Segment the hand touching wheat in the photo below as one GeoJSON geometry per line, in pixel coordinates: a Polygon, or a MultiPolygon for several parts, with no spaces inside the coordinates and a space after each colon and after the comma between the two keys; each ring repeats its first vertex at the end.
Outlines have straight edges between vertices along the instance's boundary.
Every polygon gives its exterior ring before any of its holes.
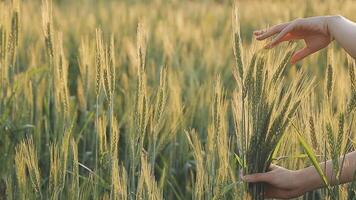
{"type": "Polygon", "coordinates": [[[271,165],[269,169],[271,170],[266,173],[260,173],[249,175],[243,176],[242,179],[247,182],[253,183],[260,182],[266,182],[265,189],[265,198],[293,198],[297,197],[301,195],[305,192],[303,186],[302,188],[301,179],[298,174],[298,171],[289,170],[279,166],[271,165]]]}
{"type": "MultiPolygon", "coordinates": [[[[321,178],[314,167],[312,166],[302,169],[294,171],[290,170],[272,164],[269,171],[265,173],[260,173],[242,176],[242,180],[251,183],[263,182],[266,183],[265,194],[266,198],[280,198],[285,199],[297,197],[302,195],[306,192],[314,190],[325,186],[321,178]]],[[[332,161],[330,160],[326,162],[320,163],[320,166],[324,166],[324,173],[326,176],[330,185],[336,185],[345,183],[353,181],[356,168],[356,151],[346,154],[345,157],[340,157],[340,160],[344,159],[344,164],[339,177],[339,180],[336,179],[333,170],[332,161]]]]}
{"type": "Polygon", "coordinates": [[[299,19],[289,22],[273,26],[265,30],[258,30],[253,32],[257,40],[263,40],[272,36],[277,35],[265,48],[272,48],[284,41],[299,40],[304,39],[306,46],[298,51],[292,56],[291,63],[293,64],[314,53],[328,46],[334,38],[340,43],[351,56],[356,57],[356,24],[340,16],[318,16],[320,17],[315,17],[299,19]]]}
{"type": "MultiPolygon", "coordinates": [[[[254,31],[257,40],[263,40],[272,36],[276,35],[271,42],[266,45],[266,48],[272,48],[284,41],[299,40],[304,39],[306,46],[294,53],[290,62],[295,63],[329,45],[331,41],[336,40],[354,59],[356,56],[356,24],[353,22],[341,16],[321,16],[301,19],[297,19],[293,21],[277,25],[265,30],[254,31]]],[[[251,183],[263,182],[266,183],[265,197],[276,198],[290,198],[297,197],[309,191],[325,186],[322,180],[313,166],[295,171],[289,170],[278,166],[272,165],[267,173],[260,173],[243,176],[242,180],[251,183]]],[[[356,164],[356,150],[339,159],[344,159],[345,163],[342,169],[340,169],[341,173],[338,182],[332,171],[332,160],[320,164],[320,166],[325,166],[324,172],[330,185],[336,185],[353,181],[356,164]]]]}

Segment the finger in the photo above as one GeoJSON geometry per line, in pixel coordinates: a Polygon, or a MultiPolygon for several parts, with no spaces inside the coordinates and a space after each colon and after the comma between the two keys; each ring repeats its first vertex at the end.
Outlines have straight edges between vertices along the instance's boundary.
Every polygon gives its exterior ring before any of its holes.
{"type": "Polygon", "coordinates": [[[291,31],[293,30],[294,26],[294,24],[290,24],[284,28],[272,41],[272,42],[267,45],[266,48],[272,48],[281,42],[283,38],[284,37],[291,31]]]}
{"type": "Polygon", "coordinates": [[[259,182],[268,182],[270,175],[271,174],[265,173],[257,173],[255,174],[247,175],[242,177],[242,180],[246,182],[252,183],[259,182]]]}
{"type": "Polygon", "coordinates": [[[279,168],[279,166],[272,164],[269,166],[269,170],[271,171],[275,170],[279,168]]]}
{"type": "Polygon", "coordinates": [[[263,33],[257,36],[256,39],[259,40],[263,40],[272,36],[280,32],[287,26],[288,26],[289,22],[288,23],[284,23],[282,24],[276,25],[268,29],[263,33]]]}
{"type": "Polygon", "coordinates": [[[262,30],[257,30],[252,33],[256,36],[257,36],[262,34],[266,31],[262,30]]]}
{"type": "Polygon", "coordinates": [[[311,50],[310,48],[306,47],[302,49],[297,51],[298,52],[294,53],[291,59],[291,63],[294,64],[299,61],[311,54],[315,52],[317,50],[311,50]]]}

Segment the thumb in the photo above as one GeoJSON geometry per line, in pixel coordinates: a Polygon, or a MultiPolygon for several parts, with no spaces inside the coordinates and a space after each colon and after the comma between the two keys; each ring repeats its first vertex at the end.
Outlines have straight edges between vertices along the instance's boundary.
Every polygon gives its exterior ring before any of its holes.
{"type": "Polygon", "coordinates": [[[246,182],[252,183],[259,182],[268,182],[270,176],[269,175],[271,174],[265,173],[258,173],[254,174],[248,175],[242,177],[242,180],[246,182]]]}
{"type": "Polygon", "coordinates": [[[272,163],[269,167],[269,171],[272,171],[280,168],[280,166],[273,164],[272,163]]]}
{"type": "Polygon", "coordinates": [[[299,61],[311,54],[315,52],[316,51],[314,51],[307,47],[304,48],[300,50],[299,50],[295,53],[294,54],[291,59],[291,63],[294,64],[299,61]]]}

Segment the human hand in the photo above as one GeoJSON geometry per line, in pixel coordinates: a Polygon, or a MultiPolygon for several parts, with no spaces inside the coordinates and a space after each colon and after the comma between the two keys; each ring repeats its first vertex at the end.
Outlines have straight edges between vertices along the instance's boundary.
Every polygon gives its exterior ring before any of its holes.
{"type": "Polygon", "coordinates": [[[294,53],[291,59],[291,63],[294,64],[297,62],[319,50],[324,48],[329,45],[332,40],[332,38],[328,28],[328,22],[329,16],[318,16],[320,17],[303,18],[292,21],[274,26],[265,30],[260,30],[254,31],[254,36],[255,34],[257,40],[263,40],[277,34],[277,35],[270,43],[266,45],[266,48],[272,48],[284,41],[298,40],[303,39],[306,45],[303,49],[301,49],[294,53]]]}
{"type": "Polygon", "coordinates": [[[242,180],[251,183],[263,182],[266,183],[265,188],[265,198],[280,198],[284,199],[293,198],[303,195],[306,191],[305,187],[304,189],[305,184],[303,184],[304,177],[301,177],[298,171],[289,170],[279,166],[271,165],[270,168],[271,171],[264,173],[259,173],[243,176],[242,175],[242,180]]]}

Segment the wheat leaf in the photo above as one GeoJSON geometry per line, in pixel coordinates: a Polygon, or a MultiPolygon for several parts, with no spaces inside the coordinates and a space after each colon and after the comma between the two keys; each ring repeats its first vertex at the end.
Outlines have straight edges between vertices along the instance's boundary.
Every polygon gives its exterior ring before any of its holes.
{"type": "Polygon", "coordinates": [[[309,158],[316,170],[319,175],[322,179],[326,187],[327,186],[329,185],[327,179],[318,162],[315,154],[312,149],[307,143],[302,136],[296,126],[295,126],[292,121],[292,125],[295,129],[297,134],[298,139],[300,143],[304,149],[309,158]]]}

